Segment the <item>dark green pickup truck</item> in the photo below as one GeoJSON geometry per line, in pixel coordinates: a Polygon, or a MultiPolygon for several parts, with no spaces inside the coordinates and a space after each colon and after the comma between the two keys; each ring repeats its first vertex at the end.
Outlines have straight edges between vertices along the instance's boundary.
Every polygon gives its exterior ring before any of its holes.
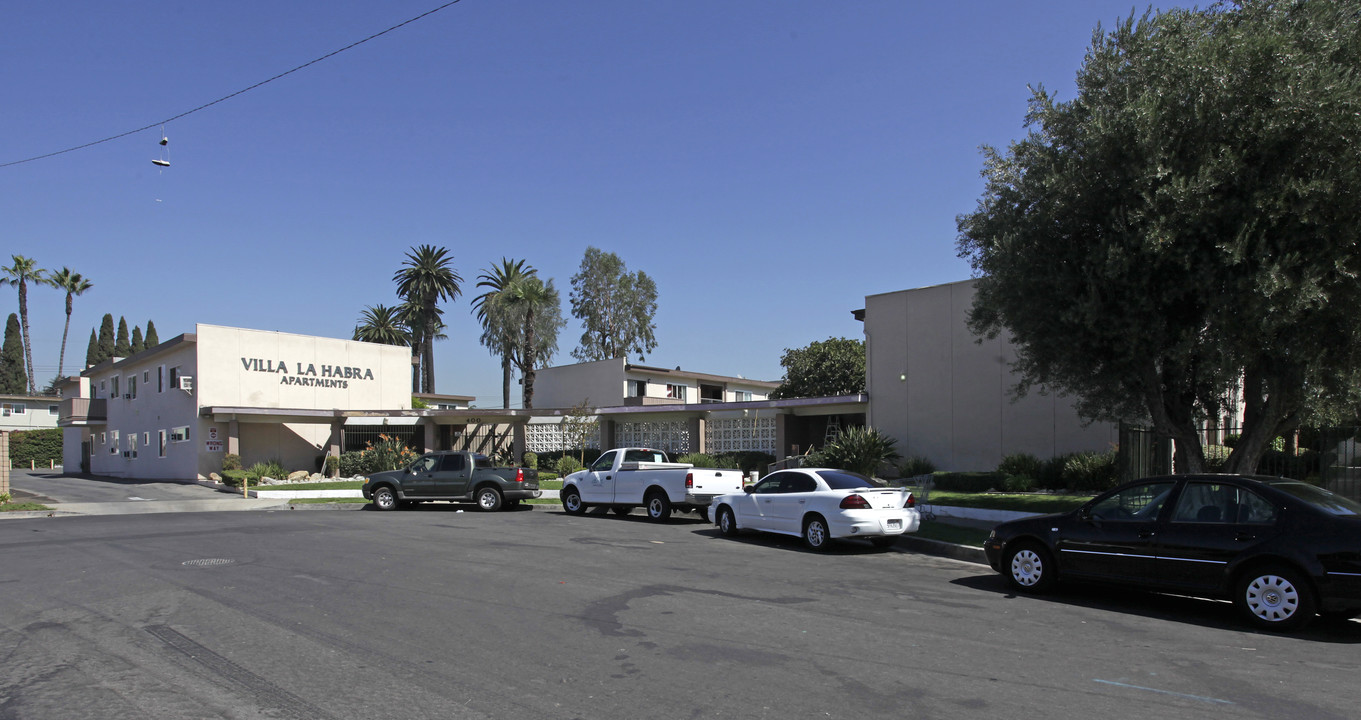
{"type": "Polygon", "coordinates": [[[481,511],[493,511],[518,504],[520,500],[540,497],[536,469],[493,467],[492,461],[484,454],[465,452],[434,452],[423,455],[405,469],[375,473],[366,478],[362,491],[365,498],[371,500],[378,510],[392,510],[402,504],[429,501],[474,502],[481,511]]]}

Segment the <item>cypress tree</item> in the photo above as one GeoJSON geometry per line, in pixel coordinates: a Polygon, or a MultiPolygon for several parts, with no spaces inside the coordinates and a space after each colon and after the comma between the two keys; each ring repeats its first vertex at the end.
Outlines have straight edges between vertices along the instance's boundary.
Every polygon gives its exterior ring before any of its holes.
{"type": "Polygon", "coordinates": [[[115,333],[113,320],[111,314],[105,314],[102,321],[98,336],[99,350],[99,355],[95,364],[109,359],[114,356],[115,342],[115,333]]]}
{"type": "Polygon", "coordinates": [[[20,322],[17,314],[10,313],[4,335],[3,346],[0,350],[0,393],[23,395],[27,393],[28,383],[23,352],[20,322]]]}
{"type": "Polygon", "coordinates": [[[118,326],[116,340],[113,352],[113,356],[122,358],[132,355],[127,324],[125,318],[120,316],[118,326]]]}
{"type": "Polygon", "coordinates": [[[96,335],[96,331],[92,328],[86,355],[85,364],[87,368],[92,366],[98,364],[100,355],[99,343],[96,335]]]}
{"type": "Polygon", "coordinates": [[[160,343],[154,324],[155,323],[148,319],[147,332],[146,330],[145,341],[146,347],[150,348],[159,345],[160,343]]]}
{"type": "Polygon", "coordinates": [[[140,326],[134,326],[131,339],[131,351],[133,355],[140,352],[146,348],[142,335],[142,332],[140,326]]]}

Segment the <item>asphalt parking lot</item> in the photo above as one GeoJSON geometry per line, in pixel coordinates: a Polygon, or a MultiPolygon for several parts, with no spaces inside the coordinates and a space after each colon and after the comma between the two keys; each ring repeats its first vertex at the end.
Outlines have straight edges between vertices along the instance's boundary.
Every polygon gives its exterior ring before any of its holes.
{"type": "Polygon", "coordinates": [[[720,538],[711,526],[689,518],[658,526],[638,516],[571,516],[544,506],[490,515],[435,505],[400,511],[209,513],[33,518],[0,523],[1,597],[0,717],[284,717],[319,718],[958,717],[1352,717],[1361,695],[1353,682],[1361,623],[1316,627],[1294,637],[1253,633],[1239,626],[1226,603],[1082,588],[1047,598],[1017,597],[985,566],[849,542],[826,554],[811,554],[793,537],[720,538]]]}

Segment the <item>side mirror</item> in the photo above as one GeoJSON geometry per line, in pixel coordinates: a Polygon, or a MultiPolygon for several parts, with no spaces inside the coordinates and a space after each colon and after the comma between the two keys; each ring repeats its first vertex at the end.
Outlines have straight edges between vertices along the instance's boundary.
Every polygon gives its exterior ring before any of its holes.
{"type": "Polygon", "coordinates": [[[743,485],[743,491],[747,494],[752,494],[754,491],[754,485],[743,485]]]}

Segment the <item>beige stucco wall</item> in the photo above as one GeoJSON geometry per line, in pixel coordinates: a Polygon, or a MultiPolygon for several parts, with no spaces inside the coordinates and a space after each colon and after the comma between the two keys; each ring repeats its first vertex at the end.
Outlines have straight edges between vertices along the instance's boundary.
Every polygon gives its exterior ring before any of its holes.
{"type": "Polygon", "coordinates": [[[1012,390],[1016,380],[1008,365],[1014,358],[1014,348],[1004,337],[981,341],[967,329],[966,319],[974,294],[973,280],[866,297],[865,312],[868,393],[871,399],[867,422],[897,439],[903,456],[925,456],[942,469],[964,471],[993,470],[1004,455],[1025,452],[1043,459],[1070,452],[1110,450],[1117,439],[1117,427],[1106,422],[1084,426],[1069,400],[1032,390],[1027,396],[1013,399],[1012,390]]]}
{"type": "Polygon", "coordinates": [[[622,404],[625,390],[624,381],[624,358],[616,358],[541,369],[536,371],[534,403],[536,408],[570,408],[589,400],[589,404],[596,407],[618,406],[622,404]]]}
{"type": "Polygon", "coordinates": [[[336,339],[199,324],[197,328],[199,354],[197,387],[200,405],[324,409],[410,409],[410,352],[407,348],[336,339]]]}

